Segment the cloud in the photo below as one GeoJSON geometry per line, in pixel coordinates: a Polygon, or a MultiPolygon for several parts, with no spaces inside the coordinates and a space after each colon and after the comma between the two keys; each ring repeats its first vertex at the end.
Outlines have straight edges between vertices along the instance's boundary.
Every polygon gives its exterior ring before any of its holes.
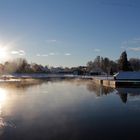
{"type": "Polygon", "coordinates": [[[131,51],[137,50],[138,50],[138,49],[140,45],[140,38],[133,38],[133,39],[122,42],[121,48],[124,49],[133,50],[131,51]]]}
{"type": "Polygon", "coordinates": [[[36,54],[37,57],[47,57],[49,55],[47,54],[36,54]]]}
{"type": "Polygon", "coordinates": [[[45,54],[37,53],[36,56],[39,57],[46,57],[50,56],[59,55],[61,53],[55,52],[50,52],[49,54],[45,54]]]}
{"type": "Polygon", "coordinates": [[[23,53],[19,53],[20,56],[26,55],[23,53]]]}
{"type": "Polygon", "coordinates": [[[49,55],[56,55],[54,54],[56,53],[53,52],[49,53],[49,55]]]}
{"type": "Polygon", "coordinates": [[[36,56],[39,57],[43,57],[56,56],[61,55],[70,56],[72,54],[70,53],[64,53],[64,54],[57,52],[51,52],[47,54],[45,54],[37,53],[36,56]]]}
{"type": "Polygon", "coordinates": [[[125,46],[121,46],[121,49],[126,49],[126,47],[125,46]]]}
{"type": "Polygon", "coordinates": [[[134,51],[140,51],[140,47],[133,47],[135,48],[131,47],[133,48],[128,48],[129,50],[134,51]]]}
{"type": "Polygon", "coordinates": [[[134,38],[134,40],[139,41],[140,41],[140,38],[134,38]]]}
{"type": "Polygon", "coordinates": [[[14,55],[18,55],[22,56],[26,54],[24,50],[20,50],[16,51],[18,50],[14,50],[10,52],[12,53],[10,54],[14,55]]]}
{"type": "Polygon", "coordinates": [[[47,40],[44,42],[51,43],[55,43],[57,41],[54,39],[49,39],[51,40],[47,40]]]}
{"type": "Polygon", "coordinates": [[[100,52],[101,50],[97,48],[96,49],[95,47],[94,52],[100,52]]]}
{"type": "Polygon", "coordinates": [[[25,53],[25,51],[23,50],[19,50],[20,53],[25,53]]]}
{"type": "Polygon", "coordinates": [[[23,55],[22,56],[26,54],[24,50],[19,50],[19,55],[23,55]]]}
{"type": "Polygon", "coordinates": [[[19,52],[17,51],[11,51],[11,54],[19,54],[19,52]]]}
{"type": "Polygon", "coordinates": [[[72,54],[68,53],[65,53],[66,56],[70,56],[72,54]]]}
{"type": "Polygon", "coordinates": [[[47,54],[43,54],[40,56],[46,57],[49,55],[47,54]]]}

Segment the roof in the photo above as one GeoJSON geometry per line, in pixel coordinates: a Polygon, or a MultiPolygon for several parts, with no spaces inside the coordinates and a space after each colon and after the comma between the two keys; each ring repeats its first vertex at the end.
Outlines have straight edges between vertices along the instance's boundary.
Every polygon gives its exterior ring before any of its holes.
{"type": "Polygon", "coordinates": [[[116,80],[140,80],[140,72],[133,72],[127,71],[129,72],[120,72],[115,75],[114,76],[116,80]]]}

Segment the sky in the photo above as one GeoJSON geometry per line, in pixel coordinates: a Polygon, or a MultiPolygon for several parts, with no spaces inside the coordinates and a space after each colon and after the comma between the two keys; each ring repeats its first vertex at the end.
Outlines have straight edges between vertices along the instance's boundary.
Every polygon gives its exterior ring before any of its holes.
{"type": "Polygon", "coordinates": [[[0,62],[17,58],[26,58],[29,63],[35,62],[42,65],[70,67],[74,66],[85,65],[88,61],[92,60],[99,55],[103,57],[107,57],[114,60],[118,59],[122,51],[127,50],[128,58],[132,57],[139,58],[140,54],[140,0],[71,0],[0,0],[0,62]]]}

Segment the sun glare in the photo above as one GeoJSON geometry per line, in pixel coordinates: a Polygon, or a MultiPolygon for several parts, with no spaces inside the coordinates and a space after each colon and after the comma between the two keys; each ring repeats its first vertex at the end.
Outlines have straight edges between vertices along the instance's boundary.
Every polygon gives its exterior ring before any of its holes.
{"type": "Polygon", "coordinates": [[[7,57],[7,53],[6,48],[1,48],[0,46],[0,60],[8,58],[7,57]]]}
{"type": "Polygon", "coordinates": [[[0,103],[4,102],[6,99],[6,91],[4,89],[0,88],[0,103]]]}

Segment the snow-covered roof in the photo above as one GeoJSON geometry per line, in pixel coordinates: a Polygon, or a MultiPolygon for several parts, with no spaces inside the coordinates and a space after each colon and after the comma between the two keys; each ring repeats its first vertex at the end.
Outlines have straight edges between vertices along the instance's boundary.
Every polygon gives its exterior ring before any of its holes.
{"type": "Polygon", "coordinates": [[[140,80],[140,72],[132,72],[128,71],[130,72],[120,72],[115,75],[114,76],[116,80],[140,80]]]}

